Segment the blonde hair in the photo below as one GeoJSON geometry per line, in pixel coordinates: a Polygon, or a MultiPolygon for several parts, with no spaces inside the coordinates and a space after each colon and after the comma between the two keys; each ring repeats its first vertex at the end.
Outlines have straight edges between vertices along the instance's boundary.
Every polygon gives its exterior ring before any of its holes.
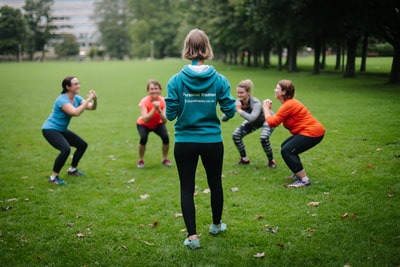
{"type": "Polygon", "coordinates": [[[182,52],[182,59],[195,60],[204,60],[213,58],[213,53],[211,45],[209,39],[203,30],[196,29],[192,29],[187,35],[184,41],[184,46],[182,52]]]}
{"type": "Polygon", "coordinates": [[[236,86],[244,89],[245,89],[246,92],[251,92],[252,89],[254,85],[252,81],[249,79],[245,79],[247,80],[243,80],[236,86]]]}

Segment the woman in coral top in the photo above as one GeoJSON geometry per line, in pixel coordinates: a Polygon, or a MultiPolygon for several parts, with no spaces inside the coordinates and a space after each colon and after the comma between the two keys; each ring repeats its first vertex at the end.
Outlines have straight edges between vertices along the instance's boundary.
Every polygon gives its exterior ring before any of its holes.
{"type": "Polygon", "coordinates": [[[169,149],[169,136],[165,124],[167,120],[166,118],[165,111],[166,106],[164,98],[160,96],[162,88],[159,82],[155,80],[150,80],[147,85],[147,90],[148,96],[144,97],[139,103],[139,107],[141,111],[141,115],[137,121],[137,128],[140,136],[139,147],[138,146],[139,154],[139,159],[137,165],[138,168],[144,168],[144,158],[145,150],[148,139],[148,134],[152,131],[157,134],[161,138],[162,142],[162,156],[163,158],[162,163],[164,166],[171,167],[171,162],[167,158],[168,153],[169,149]]]}
{"type": "Polygon", "coordinates": [[[292,184],[285,185],[285,187],[292,187],[297,188],[311,185],[300,159],[299,154],[310,149],[319,143],[320,143],[324,136],[325,130],[322,124],[316,119],[312,115],[304,105],[294,98],[295,92],[294,84],[289,80],[280,80],[274,90],[275,97],[283,104],[273,116],[270,111],[270,107],[272,103],[271,99],[264,100],[263,105],[264,113],[266,120],[270,127],[276,127],[281,123],[291,132],[292,136],[285,140],[281,146],[281,153],[284,160],[293,173],[294,174],[290,177],[295,180],[292,184]]]}

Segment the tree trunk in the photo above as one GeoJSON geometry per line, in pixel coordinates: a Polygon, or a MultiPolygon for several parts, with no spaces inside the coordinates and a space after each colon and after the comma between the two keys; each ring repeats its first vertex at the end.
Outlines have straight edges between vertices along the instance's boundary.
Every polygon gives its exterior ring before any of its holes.
{"type": "Polygon", "coordinates": [[[294,72],[298,71],[297,62],[297,46],[296,44],[292,44],[291,46],[290,44],[289,55],[289,72],[294,72]]]}
{"type": "Polygon", "coordinates": [[[282,54],[283,50],[281,45],[278,45],[277,51],[278,55],[278,64],[277,68],[280,72],[282,69],[282,54]]]}
{"type": "Polygon", "coordinates": [[[393,47],[394,49],[394,54],[392,64],[389,82],[395,84],[400,83],[400,41],[399,39],[393,47]]]}
{"type": "Polygon", "coordinates": [[[314,61],[313,74],[320,74],[320,63],[321,45],[321,41],[320,37],[317,37],[317,35],[314,39],[314,61]]]}
{"type": "Polygon", "coordinates": [[[251,53],[248,49],[247,54],[247,66],[250,67],[251,67],[251,53]]]}
{"type": "Polygon", "coordinates": [[[336,59],[335,70],[339,70],[341,65],[341,56],[342,46],[341,41],[342,40],[338,39],[336,45],[336,59]]]}
{"type": "Polygon", "coordinates": [[[355,69],[356,53],[358,38],[353,36],[347,40],[347,59],[345,71],[344,73],[344,77],[355,77],[355,69]]]}
{"type": "Polygon", "coordinates": [[[323,39],[321,45],[321,57],[322,57],[320,65],[320,69],[325,69],[326,65],[326,41],[327,40],[323,39]]]}
{"type": "Polygon", "coordinates": [[[260,66],[259,65],[259,52],[258,50],[254,50],[254,54],[253,59],[254,57],[253,61],[254,61],[253,65],[256,67],[260,66]]]}
{"type": "Polygon", "coordinates": [[[268,68],[270,65],[271,64],[270,59],[270,50],[271,50],[270,46],[266,47],[265,46],[263,54],[264,68],[268,68]]]}
{"type": "Polygon", "coordinates": [[[363,38],[362,55],[360,70],[360,72],[365,72],[366,70],[366,61],[367,57],[368,43],[368,35],[369,34],[365,33],[363,38]]]}

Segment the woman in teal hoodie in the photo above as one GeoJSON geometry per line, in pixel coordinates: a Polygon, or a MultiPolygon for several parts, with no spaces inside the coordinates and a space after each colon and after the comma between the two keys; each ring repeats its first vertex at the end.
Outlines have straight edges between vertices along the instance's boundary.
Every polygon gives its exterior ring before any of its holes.
{"type": "Polygon", "coordinates": [[[219,103],[221,112],[231,119],[235,113],[235,100],[231,95],[229,82],[210,65],[205,65],[204,61],[213,57],[213,52],[207,35],[199,29],[193,29],[186,36],[182,53],[182,59],[192,60],[192,64],[185,65],[182,70],[170,79],[167,86],[166,109],[166,116],[169,121],[176,119],[174,126],[175,130],[175,140],[174,155],[180,180],[181,202],[181,207],[188,234],[183,244],[192,249],[200,248],[200,244],[196,230],[194,195],[195,185],[195,174],[199,157],[200,157],[206,172],[208,184],[211,192],[212,223],[209,230],[210,234],[216,235],[228,228],[221,221],[223,207],[222,170],[224,149],[222,140],[220,122],[216,107],[219,103]]]}

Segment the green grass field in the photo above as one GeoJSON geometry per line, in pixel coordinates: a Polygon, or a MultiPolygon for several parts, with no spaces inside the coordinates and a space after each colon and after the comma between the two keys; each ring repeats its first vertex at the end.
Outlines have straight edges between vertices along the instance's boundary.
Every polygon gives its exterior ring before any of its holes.
{"type": "MultiPolygon", "coordinates": [[[[299,58],[300,72],[292,73],[270,69],[245,68],[214,63],[218,71],[229,79],[234,97],[236,84],[243,79],[252,79],[255,85],[253,95],[260,99],[273,98],[273,89],[279,79],[292,79],[296,86],[296,95],[325,126],[328,132],[321,144],[301,156],[313,186],[300,189],[287,189],[283,187],[290,172],[280,156],[280,145],[290,134],[280,125],[271,138],[278,167],[272,170],[265,168],[267,161],[259,141],[259,130],[244,139],[251,165],[247,166],[236,165],[239,155],[231,139],[231,133],[243,120],[238,116],[222,125],[225,148],[224,175],[225,202],[223,219],[229,230],[218,237],[208,236],[211,214],[204,170],[200,164],[197,173],[197,226],[202,248],[192,252],[181,245],[186,234],[179,203],[179,184],[176,167],[166,168],[161,165],[161,141],[155,134],[150,135],[145,158],[145,169],[136,169],[138,136],[135,122],[139,114],[138,102],[146,93],[146,80],[153,78],[161,81],[166,96],[166,83],[186,62],[174,59],[159,61],[9,63],[0,64],[0,153],[1,157],[0,180],[0,266],[345,266],[400,266],[400,85],[387,85],[391,61],[385,58],[368,58],[367,73],[345,80],[340,73],[332,70],[333,58],[328,60],[328,69],[317,76],[311,74],[311,58],[299,58]],[[81,117],[73,118],[69,128],[79,134],[90,144],[79,166],[87,175],[78,179],[65,176],[69,161],[62,171],[61,177],[69,182],[65,187],[47,183],[57,151],[42,138],[41,127],[51,110],[54,101],[61,91],[60,81],[67,75],[76,75],[81,83],[81,95],[85,96],[90,89],[96,90],[98,97],[98,110],[85,112],[81,117]],[[310,207],[309,202],[319,202],[318,206],[310,207]],[[254,257],[259,253],[264,253],[264,257],[254,257]]],[[[173,163],[173,121],[166,124],[171,134],[170,158],[173,163]]],[[[273,109],[277,110],[280,105],[275,99],[273,109]]]]}

